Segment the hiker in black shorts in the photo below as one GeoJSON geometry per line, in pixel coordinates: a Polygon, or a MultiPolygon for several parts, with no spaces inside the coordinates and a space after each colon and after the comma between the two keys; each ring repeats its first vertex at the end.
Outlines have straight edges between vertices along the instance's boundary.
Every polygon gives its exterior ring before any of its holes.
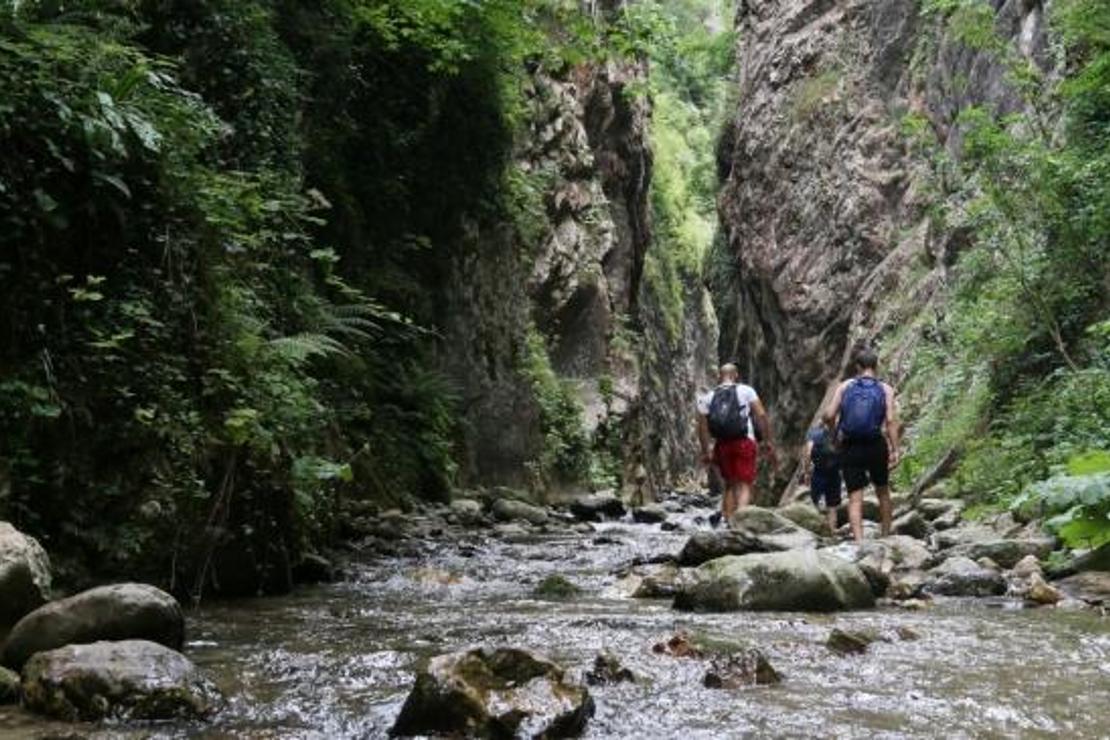
{"type": "Polygon", "coordinates": [[[840,384],[823,416],[827,424],[834,425],[841,443],[841,461],[843,476],[849,497],[848,513],[853,537],[858,543],[863,539],[862,516],[863,492],[869,483],[874,487],[879,504],[881,536],[891,534],[892,506],[889,484],[889,469],[897,464],[899,457],[899,433],[896,402],[893,388],[875,377],[879,357],[872,349],[864,348],[855,357],[857,376],[840,384]]]}

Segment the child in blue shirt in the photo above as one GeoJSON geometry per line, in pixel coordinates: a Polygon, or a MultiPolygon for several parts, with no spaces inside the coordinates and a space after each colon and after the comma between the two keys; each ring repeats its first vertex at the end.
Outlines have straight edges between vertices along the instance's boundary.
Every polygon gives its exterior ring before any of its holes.
{"type": "Polygon", "coordinates": [[[837,509],[841,502],[842,483],[840,453],[835,440],[835,435],[830,428],[822,422],[807,432],[805,453],[803,457],[803,483],[808,480],[810,484],[810,495],[816,507],[824,510],[831,531],[835,532],[837,528],[837,509]]]}

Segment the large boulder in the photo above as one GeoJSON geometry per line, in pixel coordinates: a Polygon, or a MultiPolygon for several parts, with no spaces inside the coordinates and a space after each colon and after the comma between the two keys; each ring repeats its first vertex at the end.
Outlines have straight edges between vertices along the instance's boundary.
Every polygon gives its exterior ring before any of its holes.
{"type": "Polygon", "coordinates": [[[0,656],[0,664],[18,669],[35,653],[77,643],[91,643],[104,640],[148,640],[176,650],[180,649],[184,640],[184,618],[178,602],[170,595],[152,585],[129,583],[94,588],[71,597],[47,604],[27,615],[17,623],[10,633],[0,656]]]}
{"type": "Polygon", "coordinates": [[[1078,573],[1055,582],[1055,587],[1068,597],[1096,605],[1110,605],[1110,572],[1092,570],[1078,573]]]}
{"type": "Polygon", "coordinates": [[[696,531],[687,541],[678,556],[678,564],[688,567],[697,566],[712,560],[729,555],[740,555],[768,551],[767,544],[755,536],[739,530],[696,531]]]}
{"type": "Polygon", "coordinates": [[[759,540],[764,545],[762,549],[769,552],[799,549],[814,549],[817,545],[818,539],[815,534],[783,516],[769,509],[753,506],[749,506],[736,512],[731,518],[729,524],[732,530],[748,534],[759,540]]]}
{"type": "Polygon", "coordinates": [[[975,560],[987,557],[1003,568],[1011,568],[1028,555],[1032,555],[1039,559],[1046,557],[1054,548],[1054,541],[1048,537],[1038,539],[995,539],[958,545],[949,551],[949,557],[962,556],[975,560]]]}
{"type": "Polygon", "coordinates": [[[791,611],[829,611],[870,607],[874,605],[874,597],[867,579],[858,567],[838,557],[814,550],[798,550],[778,553],[762,553],[725,557],[707,562],[697,569],[693,582],[682,587],[675,600],[675,608],[698,611],[778,610],[791,611]]]}
{"type": "Polygon", "coordinates": [[[797,525],[819,536],[831,537],[832,533],[826,517],[809,502],[795,502],[777,510],[776,513],[797,525]]]}
{"type": "Polygon", "coordinates": [[[0,633],[25,615],[48,601],[50,597],[51,579],[50,563],[46,552],[34,538],[20,532],[9,523],[0,521],[0,633]]]}
{"type": "Polygon", "coordinates": [[[953,511],[961,512],[964,507],[963,502],[956,499],[922,498],[916,503],[916,510],[922,514],[926,520],[931,522],[953,511]]]}
{"type": "Polygon", "coordinates": [[[469,526],[481,523],[483,516],[483,508],[481,502],[473,499],[463,498],[452,500],[450,507],[450,511],[456,518],[458,522],[464,525],[469,526]]]}
{"type": "Polygon", "coordinates": [[[965,556],[952,556],[929,572],[930,580],[924,586],[924,590],[931,594],[951,596],[975,596],[980,597],[1000,595],[1006,591],[1006,584],[1002,575],[998,572],[984,567],[965,556]]]}
{"type": "Polygon", "coordinates": [[[580,735],[594,711],[594,704],[586,687],[568,681],[562,668],[524,650],[502,648],[474,650],[438,656],[432,659],[426,669],[419,673],[391,731],[393,735],[440,735],[497,738],[524,737],[568,737],[580,735]]]}
{"type": "Polygon", "coordinates": [[[176,651],[145,639],[68,646],[38,653],[27,662],[23,670],[23,703],[29,710],[59,719],[91,721],[109,718],[153,720],[180,719],[203,719],[214,713],[223,704],[220,692],[200,672],[193,663],[176,651]]]}
{"type": "Polygon", "coordinates": [[[892,522],[892,529],[894,533],[907,536],[918,539],[925,539],[931,532],[931,526],[924,516],[918,511],[912,510],[903,514],[892,522]]]}
{"type": "Polygon", "coordinates": [[[658,504],[649,504],[644,506],[633,509],[632,514],[633,520],[638,523],[651,524],[662,523],[667,519],[668,511],[658,504]]]}
{"type": "Polygon", "coordinates": [[[19,703],[21,691],[19,674],[4,667],[0,667],[0,706],[19,703]]]}
{"type": "Polygon", "coordinates": [[[570,502],[570,510],[575,517],[582,521],[596,522],[608,518],[615,519],[623,517],[627,511],[625,505],[615,493],[609,492],[600,492],[579,496],[570,502]]]}
{"type": "Polygon", "coordinates": [[[879,596],[884,595],[897,576],[902,576],[929,567],[933,559],[933,555],[922,542],[911,537],[900,535],[893,535],[879,540],[870,540],[860,544],[844,543],[820,550],[852,563],[862,570],[872,587],[873,592],[879,596]]]}
{"type": "Polygon", "coordinates": [[[549,519],[548,512],[543,508],[513,499],[503,498],[495,501],[492,507],[492,513],[495,519],[502,522],[509,522],[517,520],[522,520],[534,525],[542,525],[548,523],[549,519]]]}

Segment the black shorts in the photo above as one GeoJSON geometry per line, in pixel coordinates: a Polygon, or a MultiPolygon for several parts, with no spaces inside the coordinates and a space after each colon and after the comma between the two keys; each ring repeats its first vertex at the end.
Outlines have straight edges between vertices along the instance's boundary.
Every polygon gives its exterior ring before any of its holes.
{"type": "Polygon", "coordinates": [[[819,507],[822,501],[828,508],[836,508],[841,502],[841,470],[837,468],[830,471],[814,470],[811,479],[810,495],[814,504],[819,507]]]}
{"type": "Polygon", "coordinates": [[[863,489],[870,483],[875,486],[888,486],[889,480],[888,446],[884,437],[876,440],[858,441],[847,440],[843,443],[841,458],[843,476],[847,490],[851,492],[863,489]]]}

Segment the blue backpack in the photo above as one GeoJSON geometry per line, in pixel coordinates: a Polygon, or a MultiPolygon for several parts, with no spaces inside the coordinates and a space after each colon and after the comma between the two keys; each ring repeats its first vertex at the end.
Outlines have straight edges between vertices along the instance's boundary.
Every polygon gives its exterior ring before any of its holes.
{"type": "Polygon", "coordinates": [[[844,440],[866,441],[876,440],[882,438],[882,430],[886,417],[886,398],[882,384],[874,378],[862,377],[854,380],[846,387],[842,397],[839,413],[839,433],[844,440]]]}

